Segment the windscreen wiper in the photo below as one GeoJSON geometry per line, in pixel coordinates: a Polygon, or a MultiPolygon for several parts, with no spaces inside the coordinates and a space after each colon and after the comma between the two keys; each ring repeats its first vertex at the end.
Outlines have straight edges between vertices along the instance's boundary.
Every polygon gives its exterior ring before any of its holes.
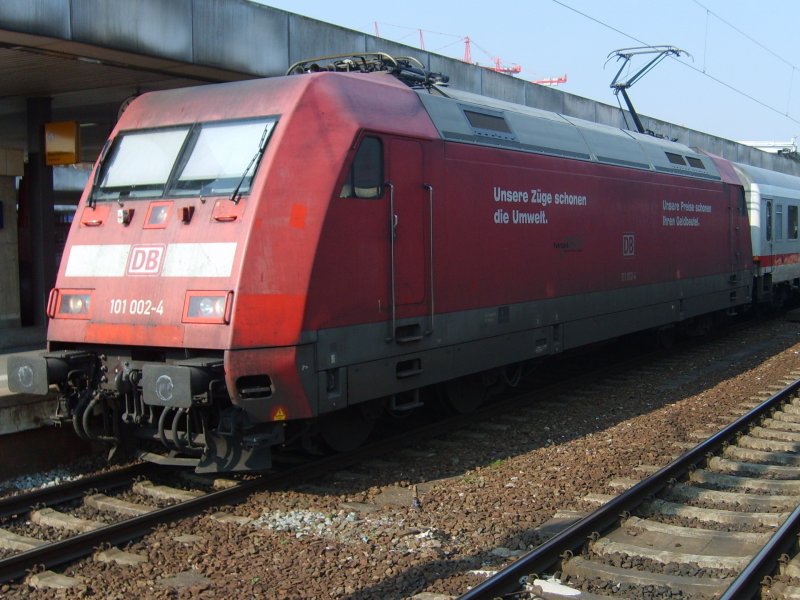
{"type": "Polygon", "coordinates": [[[248,173],[255,163],[259,161],[265,151],[268,136],[270,132],[274,127],[269,127],[269,123],[267,123],[259,143],[259,148],[248,164],[229,199],[235,204],[238,204],[242,194],[240,190],[243,185],[248,173]]]}
{"type": "Polygon", "coordinates": [[[104,145],[98,160],[97,166],[94,175],[91,189],[87,201],[88,207],[94,208],[95,204],[95,191],[99,182],[101,173],[103,169],[106,156],[111,145],[111,140],[107,140],[104,145]]]}

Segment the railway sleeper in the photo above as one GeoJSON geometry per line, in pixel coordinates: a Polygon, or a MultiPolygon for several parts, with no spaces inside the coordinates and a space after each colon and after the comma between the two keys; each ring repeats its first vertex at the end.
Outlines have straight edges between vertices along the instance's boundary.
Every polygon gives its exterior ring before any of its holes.
{"type": "Polygon", "coordinates": [[[16,534],[5,529],[0,529],[0,549],[15,551],[28,551],[45,545],[47,542],[33,538],[16,534]]]}
{"type": "Polygon", "coordinates": [[[564,580],[570,582],[574,579],[592,582],[598,580],[604,582],[604,586],[612,588],[622,585],[641,587],[654,586],[662,587],[671,590],[682,590],[684,593],[704,597],[710,597],[721,594],[727,587],[730,581],[719,578],[701,578],[631,570],[592,561],[579,556],[570,559],[563,565],[562,576],[564,580]]]}
{"type": "Polygon", "coordinates": [[[72,515],[61,512],[51,508],[44,508],[30,513],[30,521],[38,525],[55,529],[81,533],[95,530],[104,527],[106,523],[90,520],[78,518],[72,515]]]}
{"type": "Polygon", "coordinates": [[[765,598],[778,598],[791,599],[800,598],[800,586],[791,585],[785,582],[781,582],[779,581],[772,584],[769,588],[767,594],[769,595],[764,595],[765,598]]]}
{"type": "Polygon", "coordinates": [[[665,500],[652,500],[644,504],[641,512],[646,515],[683,518],[689,520],[695,520],[701,523],[723,527],[734,526],[740,528],[754,529],[761,528],[776,529],[785,521],[790,512],[744,512],[724,509],[696,507],[665,500]]]}
{"type": "Polygon", "coordinates": [[[104,494],[99,493],[86,497],[84,502],[87,506],[102,512],[107,512],[129,517],[137,517],[154,511],[157,507],[147,505],[129,502],[116,498],[110,497],[104,494]]]}
{"type": "Polygon", "coordinates": [[[800,480],[800,467],[764,464],[755,462],[747,462],[718,457],[712,457],[708,463],[709,468],[721,473],[727,473],[742,476],[753,476],[766,478],[772,480],[800,480]]]}
{"type": "Polygon", "coordinates": [[[746,448],[739,445],[734,446],[728,446],[723,452],[723,456],[728,459],[747,461],[769,465],[788,467],[800,467],[800,455],[794,453],[778,452],[770,452],[765,450],[746,448]]]}
{"type": "Polygon", "coordinates": [[[788,415],[794,415],[800,417],[800,406],[791,402],[783,405],[780,411],[788,415]]]}
{"type": "Polygon", "coordinates": [[[790,561],[783,566],[781,570],[781,574],[785,575],[792,578],[800,580],[800,555],[795,555],[790,561]]]}
{"type": "Polygon", "coordinates": [[[203,493],[198,491],[181,489],[163,485],[156,484],[150,481],[140,481],[133,484],[132,491],[137,494],[150,497],[159,500],[182,502],[194,499],[203,495],[203,493]]]}
{"type": "Polygon", "coordinates": [[[690,481],[694,483],[713,486],[717,488],[726,488],[738,490],[750,490],[772,494],[793,495],[800,495],[800,480],[786,480],[764,479],[725,474],[707,470],[699,469],[691,473],[690,481]]]}
{"type": "Polygon", "coordinates": [[[749,435],[762,439],[781,441],[796,443],[800,443],[800,433],[789,431],[784,431],[777,429],[765,427],[755,427],[750,430],[749,435]]]}
{"type": "Polygon", "coordinates": [[[794,432],[800,433],[800,423],[797,423],[789,421],[783,421],[769,417],[762,422],[763,427],[775,430],[794,432]]]}
{"type": "Polygon", "coordinates": [[[684,535],[678,531],[685,528],[678,527],[668,534],[643,530],[633,533],[624,529],[618,529],[590,544],[591,551],[611,562],[610,557],[616,554],[625,555],[634,559],[634,564],[646,561],[662,567],[672,564],[687,565],[716,572],[723,571],[737,573],[744,569],[756,552],[762,548],[760,544],[727,538],[712,534],[705,536],[684,535]],[[669,543],[664,539],[669,537],[669,543]]]}
{"type": "Polygon", "coordinates": [[[792,454],[800,454],[800,443],[782,441],[778,440],[766,439],[750,435],[744,435],[737,440],[737,444],[745,448],[770,452],[776,452],[792,454]]]}
{"type": "Polygon", "coordinates": [[[697,540],[704,545],[711,544],[728,543],[728,539],[736,543],[747,544],[757,549],[764,545],[770,537],[771,533],[737,532],[685,527],[633,516],[625,520],[622,527],[627,531],[635,533],[647,532],[655,536],[666,535],[674,538],[681,537],[692,538],[697,540]]]}
{"type": "Polygon", "coordinates": [[[778,421],[786,422],[791,423],[800,423],[800,415],[786,412],[782,410],[779,410],[772,414],[772,418],[778,421]]]}
{"type": "Polygon", "coordinates": [[[755,494],[747,493],[713,490],[677,483],[669,488],[665,495],[669,499],[684,502],[696,502],[708,505],[734,507],[738,510],[745,511],[761,511],[765,512],[792,511],[797,507],[798,501],[797,496],[755,494]]]}

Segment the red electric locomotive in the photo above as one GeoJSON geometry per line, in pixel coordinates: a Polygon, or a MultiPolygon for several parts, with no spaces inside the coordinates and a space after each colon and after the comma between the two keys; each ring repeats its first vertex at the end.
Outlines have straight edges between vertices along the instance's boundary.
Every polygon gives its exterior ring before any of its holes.
{"type": "Polygon", "coordinates": [[[318,434],[338,450],[362,441],[380,407],[402,412],[419,406],[421,388],[447,382],[451,404],[469,411],[486,397],[487,371],[512,383],[522,362],[635,331],[683,324],[703,328],[710,314],[735,311],[750,302],[754,271],[743,188],[730,164],[675,143],[445,88],[411,61],[379,54],[335,59],[330,66],[303,63],[292,69],[306,74],[145,94],[128,107],[112,134],[79,205],[49,305],[48,351],[39,357],[17,356],[9,359],[9,387],[15,392],[46,393],[52,384],[58,388],[58,418],[71,420],[80,436],[121,445],[150,460],[195,466],[198,471],[262,469],[271,465],[271,447],[318,434]]]}

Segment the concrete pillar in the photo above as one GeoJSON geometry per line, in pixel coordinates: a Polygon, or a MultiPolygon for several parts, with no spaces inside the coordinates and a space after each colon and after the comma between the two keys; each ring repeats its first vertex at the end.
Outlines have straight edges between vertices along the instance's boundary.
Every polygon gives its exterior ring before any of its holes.
{"type": "Polygon", "coordinates": [[[20,308],[18,254],[18,240],[15,177],[23,174],[23,152],[19,150],[12,150],[0,149],[0,266],[0,329],[20,326],[20,308]]]}
{"type": "Polygon", "coordinates": [[[44,124],[51,120],[51,98],[28,98],[27,103],[27,131],[28,159],[25,170],[28,211],[30,218],[31,266],[30,280],[31,288],[32,325],[42,326],[47,324],[46,305],[50,290],[54,285],[57,270],[54,237],[53,181],[52,168],[45,165],[44,124]]]}

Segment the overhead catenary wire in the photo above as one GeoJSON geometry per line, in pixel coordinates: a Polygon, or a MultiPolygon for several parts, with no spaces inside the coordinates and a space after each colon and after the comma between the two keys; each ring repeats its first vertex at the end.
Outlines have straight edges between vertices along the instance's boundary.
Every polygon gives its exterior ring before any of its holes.
{"type": "MultiPolygon", "coordinates": [[[[792,62],[780,55],[747,33],[707,7],[697,0],[692,1],[705,10],[707,15],[706,28],[706,48],[708,43],[708,17],[709,15],[714,17],[747,39],[791,68],[789,80],[789,87],[787,95],[787,109],[784,115],[788,116],[791,105],[791,98],[793,87],[793,83],[795,72],[799,69],[792,62]]],[[[705,63],[703,71],[705,72],[705,63]]]]}
{"type": "MultiPolygon", "coordinates": [[[[800,121],[789,115],[788,110],[784,112],[758,99],[744,91],[710,74],[706,71],[698,68],[674,56],[669,58],[671,58],[680,64],[691,69],[696,72],[707,77],[713,81],[765,108],[780,115],[799,125],[800,121]]],[[[581,11],[567,4],[561,0],[551,0],[556,4],[602,26],[639,43],[645,46],[652,47],[654,46],[615,27],[599,19],[581,11]]],[[[794,68],[794,66],[789,63],[794,68]]]]}
{"type": "Polygon", "coordinates": [[[795,65],[766,46],[750,35],[707,7],[697,0],[692,1],[703,9],[709,14],[713,16],[741,35],[793,69],[798,69],[795,65]]]}

